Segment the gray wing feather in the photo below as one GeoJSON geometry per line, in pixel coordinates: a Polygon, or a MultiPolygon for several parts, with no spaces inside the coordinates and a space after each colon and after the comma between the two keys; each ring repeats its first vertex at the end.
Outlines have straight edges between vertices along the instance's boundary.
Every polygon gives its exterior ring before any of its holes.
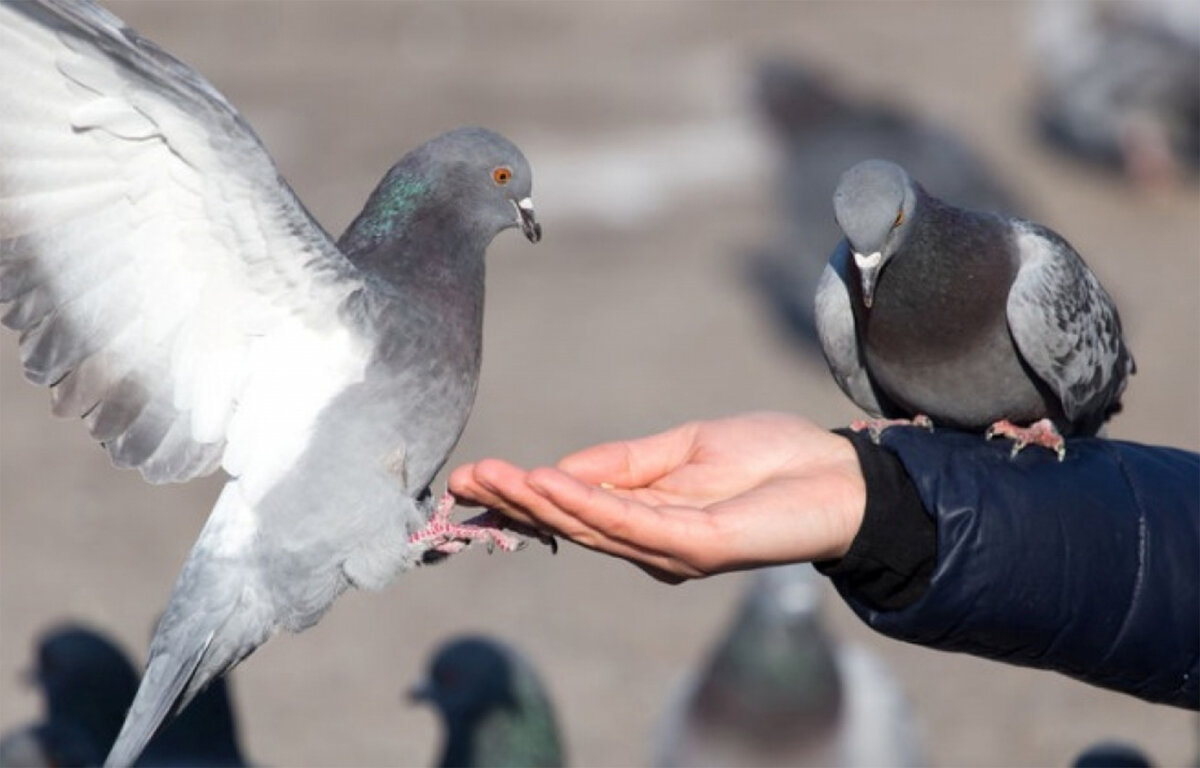
{"type": "Polygon", "coordinates": [[[822,349],[834,379],[845,394],[861,408],[877,418],[883,411],[862,359],[848,285],[849,275],[849,249],[844,239],[834,250],[818,284],[815,303],[815,320],[822,349]]]}
{"type": "Polygon", "coordinates": [[[128,28],[117,18],[90,1],[41,0],[0,3],[0,178],[0,302],[10,302],[3,324],[20,331],[22,360],[29,380],[52,388],[56,414],[80,416],[119,466],[137,467],[151,482],[181,481],[213,471],[223,459],[230,420],[254,371],[264,367],[254,356],[275,331],[287,325],[292,333],[326,334],[341,302],[359,284],[354,269],[294,196],[252,130],[222,96],[198,74],[128,28]]]}
{"type": "Polygon", "coordinates": [[[1050,230],[1025,222],[1016,223],[1015,236],[1021,263],[1007,302],[1006,313],[1010,331],[1024,360],[1061,400],[1064,413],[1071,422],[1101,421],[1118,403],[1129,377],[1135,370],[1134,360],[1125,345],[1118,313],[1111,298],[1071,245],[1050,230]]]}

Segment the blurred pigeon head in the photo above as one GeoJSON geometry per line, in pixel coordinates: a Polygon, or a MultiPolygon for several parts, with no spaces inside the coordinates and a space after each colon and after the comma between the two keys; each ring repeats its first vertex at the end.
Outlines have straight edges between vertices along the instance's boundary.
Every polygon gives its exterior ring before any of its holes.
{"type": "Polygon", "coordinates": [[[29,673],[30,681],[38,686],[44,695],[46,720],[52,723],[69,723],[79,726],[107,747],[116,736],[138,686],[138,675],[128,658],[115,643],[99,632],[77,624],[64,624],[49,630],[39,638],[35,652],[35,666],[29,673]]]}
{"type": "Polygon", "coordinates": [[[1152,768],[1153,764],[1143,751],[1136,746],[1122,741],[1108,740],[1091,745],[1074,758],[1071,764],[1073,768],[1152,768]]]}
{"type": "Polygon", "coordinates": [[[427,702],[435,707],[444,721],[446,735],[439,765],[446,766],[506,765],[511,766],[554,766],[563,764],[563,752],[549,699],[531,666],[513,650],[493,640],[478,636],[467,636],[447,641],[433,654],[426,679],[408,692],[412,701],[427,702]]]}

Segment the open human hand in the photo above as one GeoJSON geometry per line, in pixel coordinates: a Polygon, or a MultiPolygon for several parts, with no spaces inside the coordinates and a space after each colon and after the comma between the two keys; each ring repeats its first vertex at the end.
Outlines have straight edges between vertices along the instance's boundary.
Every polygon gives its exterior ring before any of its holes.
{"type": "Polygon", "coordinates": [[[753,413],[716,420],[690,422],[654,436],[596,445],[561,459],[556,467],[528,471],[496,458],[457,467],[450,476],[449,489],[459,500],[496,509],[517,521],[632,562],[662,581],[676,582],[723,572],[779,563],[831,559],[845,555],[861,524],[866,498],[865,483],[851,442],[795,415],[779,413],[753,413]]]}

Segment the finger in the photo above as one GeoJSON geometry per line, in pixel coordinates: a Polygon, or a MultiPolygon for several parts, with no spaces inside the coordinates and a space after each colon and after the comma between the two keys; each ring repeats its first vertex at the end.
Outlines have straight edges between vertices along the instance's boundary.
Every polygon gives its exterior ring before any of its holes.
{"type": "Polygon", "coordinates": [[[494,486],[480,480],[480,477],[498,476],[509,482],[524,475],[524,470],[500,460],[491,459],[472,464],[462,465],[453,471],[448,480],[448,488],[458,501],[464,501],[473,506],[481,506],[496,510],[520,523],[540,529],[535,519],[528,515],[526,511],[514,506],[510,500],[496,491],[494,486]]]}
{"type": "MultiPolygon", "coordinates": [[[[656,552],[639,545],[637,532],[623,540],[588,524],[570,511],[562,509],[543,493],[529,484],[526,475],[512,472],[510,467],[491,462],[477,466],[476,479],[491,489],[502,512],[517,519],[523,519],[519,513],[528,514],[533,525],[569,539],[587,548],[613,555],[655,570],[655,577],[668,582],[705,575],[667,553],[656,552]]],[[[536,472],[552,473],[586,491],[593,490],[597,495],[593,502],[599,501],[610,504],[623,511],[615,513],[617,517],[635,521],[656,517],[653,509],[584,484],[560,471],[544,468],[536,472]]]]}
{"type": "Polygon", "coordinates": [[[499,459],[485,459],[479,462],[456,469],[449,478],[449,487],[452,493],[461,493],[469,498],[488,504],[503,500],[503,494],[498,493],[498,489],[523,482],[526,473],[524,469],[499,459]]]}
{"type": "Polygon", "coordinates": [[[563,525],[566,518],[602,537],[623,552],[634,550],[648,557],[660,557],[692,567],[696,566],[692,555],[698,542],[705,544],[712,541],[716,532],[711,516],[702,511],[685,507],[653,506],[641,503],[634,496],[589,485],[560,470],[541,468],[529,473],[527,482],[530,487],[544,495],[550,503],[548,515],[543,518],[541,510],[533,510],[539,517],[551,525],[563,525]]]}
{"type": "Polygon", "coordinates": [[[661,433],[641,438],[600,444],[564,457],[556,466],[585,482],[597,484],[607,483],[624,488],[644,487],[686,462],[694,444],[696,425],[689,423],[661,433]]]}
{"type": "Polygon", "coordinates": [[[448,490],[458,499],[469,500],[474,500],[473,492],[477,489],[477,484],[474,479],[475,464],[469,463],[454,468],[449,475],[447,481],[448,490]]]}

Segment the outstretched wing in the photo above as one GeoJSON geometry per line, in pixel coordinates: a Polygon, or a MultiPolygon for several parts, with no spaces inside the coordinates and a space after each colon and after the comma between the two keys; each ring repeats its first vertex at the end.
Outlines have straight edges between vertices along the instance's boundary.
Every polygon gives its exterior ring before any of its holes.
{"type": "Polygon", "coordinates": [[[150,482],[181,481],[213,471],[221,462],[232,439],[262,433],[253,425],[281,426],[280,408],[262,410],[272,397],[299,398],[300,421],[360,366],[364,355],[339,319],[338,308],[358,284],[353,268],[300,204],[249,126],[208,82],[89,0],[21,0],[0,4],[0,300],[10,304],[2,322],[18,331],[26,377],[52,389],[56,414],[82,416],[93,436],[103,443],[117,465],[137,467],[150,482]]]}
{"type": "Polygon", "coordinates": [[[1061,400],[1065,416],[1073,422],[1101,420],[1118,404],[1129,375],[1135,371],[1134,361],[1124,343],[1119,316],[1111,298],[1071,246],[1052,231],[1025,221],[1016,224],[1016,241],[1021,263],[1007,302],[1006,313],[1010,331],[1024,360],[1061,400]]]}
{"type": "Polygon", "coordinates": [[[845,394],[862,409],[876,417],[883,415],[883,408],[864,364],[857,334],[849,289],[849,247],[843,239],[835,249],[817,287],[815,303],[815,323],[823,352],[835,381],[845,394]]]}

